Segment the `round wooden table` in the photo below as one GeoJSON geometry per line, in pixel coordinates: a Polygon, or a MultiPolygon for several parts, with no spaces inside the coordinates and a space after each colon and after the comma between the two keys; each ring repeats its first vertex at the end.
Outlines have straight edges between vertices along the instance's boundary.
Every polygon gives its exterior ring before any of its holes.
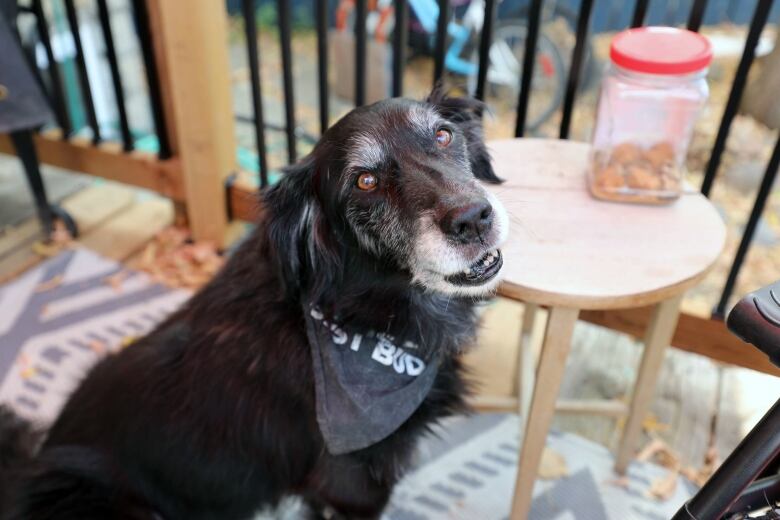
{"type": "MultiPolygon", "coordinates": [[[[510,216],[510,236],[503,248],[505,277],[500,289],[500,295],[527,303],[523,329],[527,332],[535,306],[548,306],[549,315],[531,392],[520,392],[525,426],[511,519],[525,519],[530,508],[532,493],[570,347],[572,333],[580,310],[603,310],[655,305],[654,313],[646,334],[644,351],[616,461],[616,471],[624,473],[632,457],[644,417],[650,403],[666,349],[676,328],[680,301],[685,291],[698,283],[717,259],[725,243],[725,226],[712,204],[696,190],[689,189],[672,205],[658,206],[605,202],[594,199],[587,191],[585,176],[590,148],[588,144],[561,140],[531,139],[492,141],[489,145],[496,172],[506,182],[489,188],[503,202],[510,216]]],[[[520,345],[519,372],[529,372],[528,349],[520,345]]]]}

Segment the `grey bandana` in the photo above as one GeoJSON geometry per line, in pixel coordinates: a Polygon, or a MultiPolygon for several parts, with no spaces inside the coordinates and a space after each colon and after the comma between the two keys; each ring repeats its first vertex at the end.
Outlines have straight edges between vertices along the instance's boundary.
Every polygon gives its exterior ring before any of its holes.
{"type": "Polygon", "coordinates": [[[327,321],[317,307],[305,304],[304,310],[308,338],[311,348],[315,382],[317,420],[329,453],[337,455],[363,449],[389,436],[408,419],[424,400],[431,388],[438,370],[438,360],[418,358],[418,346],[410,341],[371,331],[358,331],[327,321]]]}

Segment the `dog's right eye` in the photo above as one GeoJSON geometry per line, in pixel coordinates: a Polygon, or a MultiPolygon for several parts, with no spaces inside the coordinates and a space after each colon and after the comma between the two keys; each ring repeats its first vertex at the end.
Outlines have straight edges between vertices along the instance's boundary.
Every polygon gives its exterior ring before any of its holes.
{"type": "Polygon", "coordinates": [[[360,174],[357,180],[357,187],[364,191],[370,191],[374,190],[377,186],[378,180],[377,176],[369,172],[365,172],[360,174]]]}

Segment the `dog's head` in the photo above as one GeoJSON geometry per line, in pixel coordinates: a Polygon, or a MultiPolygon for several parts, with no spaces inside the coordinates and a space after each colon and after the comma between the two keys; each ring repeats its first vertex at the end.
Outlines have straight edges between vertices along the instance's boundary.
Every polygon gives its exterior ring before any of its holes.
{"type": "Polygon", "coordinates": [[[328,130],[310,155],[288,170],[283,180],[266,194],[266,205],[270,210],[269,230],[287,286],[315,292],[330,284],[340,285],[349,277],[399,275],[426,289],[452,295],[484,296],[495,290],[503,264],[500,248],[508,233],[508,217],[502,205],[480,182],[499,183],[483,141],[481,119],[482,103],[471,99],[447,97],[436,89],[424,103],[396,98],[353,110],[328,130]]]}

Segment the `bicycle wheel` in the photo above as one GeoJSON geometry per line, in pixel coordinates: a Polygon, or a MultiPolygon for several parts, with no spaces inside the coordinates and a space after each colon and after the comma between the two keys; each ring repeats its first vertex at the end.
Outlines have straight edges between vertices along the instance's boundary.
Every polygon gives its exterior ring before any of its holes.
{"type": "MultiPolygon", "coordinates": [[[[487,75],[488,97],[493,97],[499,103],[513,104],[517,102],[522,74],[527,28],[523,19],[513,19],[500,22],[495,29],[493,41],[489,53],[490,62],[487,75]]],[[[566,72],[561,50],[543,31],[538,38],[532,82],[532,95],[526,127],[530,131],[536,130],[553,115],[560,105],[564,96],[566,72]]],[[[473,92],[476,86],[476,76],[468,77],[469,91],[473,92]]],[[[474,62],[479,60],[475,49],[471,54],[474,62]]]]}

